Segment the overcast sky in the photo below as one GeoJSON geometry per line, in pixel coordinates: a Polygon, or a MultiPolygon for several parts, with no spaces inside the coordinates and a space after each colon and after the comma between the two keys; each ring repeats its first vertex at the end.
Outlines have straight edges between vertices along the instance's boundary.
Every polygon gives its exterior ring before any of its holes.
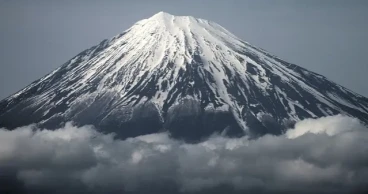
{"type": "Polygon", "coordinates": [[[139,20],[150,17],[161,10],[176,15],[189,15],[213,21],[218,23],[242,39],[264,49],[277,56],[287,61],[324,75],[336,82],[350,89],[368,97],[368,63],[366,59],[368,52],[368,1],[308,0],[292,1],[270,0],[260,1],[230,0],[204,1],[191,0],[181,1],[161,0],[131,1],[68,1],[54,0],[34,1],[0,0],[0,100],[17,91],[59,66],[83,50],[92,46],[104,39],[109,38],[125,30],[139,20]]]}

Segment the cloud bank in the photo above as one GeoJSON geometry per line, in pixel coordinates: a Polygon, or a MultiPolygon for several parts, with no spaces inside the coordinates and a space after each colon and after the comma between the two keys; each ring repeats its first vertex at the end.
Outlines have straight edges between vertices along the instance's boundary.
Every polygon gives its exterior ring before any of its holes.
{"type": "Polygon", "coordinates": [[[172,139],[166,133],[152,134],[124,140],[115,139],[112,134],[102,134],[91,126],[75,127],[72,123],[68,123],[62,128],[53,131],[40,129],[34,126],[25,126],[14,130],[0,129],[0,190],[12,193],[164,193],[243,193],[247,191],[254,193],[354,193],[368,191],[368,132],[368,128],[354,118],[339,115],[316,119],[308,119],[297,123],[294,128],[279,136],[268,135],[252,140],[245,137],[232,139],[215,135],[200,143],[190,144],[172,139]]]}

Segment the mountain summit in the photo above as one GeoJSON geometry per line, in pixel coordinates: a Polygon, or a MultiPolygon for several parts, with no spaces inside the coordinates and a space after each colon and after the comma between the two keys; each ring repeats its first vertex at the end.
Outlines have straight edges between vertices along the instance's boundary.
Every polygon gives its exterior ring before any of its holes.
{"type": "Polygon", "coordinates": [[[343,114],[357,118],[368,124],[368,99],[326,79],[325,77],[285,61],[241,40],[216,23],[188,16],[174,16],[164,12],[160,12],[150,18],[139,21],[126,31],[79,54],[52,72],[13,95],[0,102],[0,127],[13,128],[34,123],[46,128],[55,128],[68,121],[73,121],[79,125],[91,124],[106,132],[114,132],[123,138],[164,131],[169,131],[173,137],[191,141],[197,141],[214,133],[220,133],[231,136],[238,136],[246,134],[257,136],[268,133],[280,134],[297,120],[337,114],[343,114]]]}

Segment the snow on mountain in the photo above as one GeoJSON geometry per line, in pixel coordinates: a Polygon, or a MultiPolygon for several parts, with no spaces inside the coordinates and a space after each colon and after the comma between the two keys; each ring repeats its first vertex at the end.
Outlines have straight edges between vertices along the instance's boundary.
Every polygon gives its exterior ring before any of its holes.
{"type": "Polygon", "coordinates": [[[336,114],[340,113],[358,118],[364,123],[368,123],[368,99],[326,79],[325,77],[285,61],[241,40],[216,23],[188,16],[174,16],[164,12],[160,12],[150,18],[139,21],[126,31],[79,54],[52,72],[13,95],[0,102],[0,127],[13,128],[35,122],[44,127],[53,128],[71,120],[80,125],[91,124],[107,132],[114,132],[124,138],[167,130],[175,137],[190,140],[198,140],[215,132],[235,136],[247,133],[255,136],[267,133],[278,134],[298,120],[336,114]]]}

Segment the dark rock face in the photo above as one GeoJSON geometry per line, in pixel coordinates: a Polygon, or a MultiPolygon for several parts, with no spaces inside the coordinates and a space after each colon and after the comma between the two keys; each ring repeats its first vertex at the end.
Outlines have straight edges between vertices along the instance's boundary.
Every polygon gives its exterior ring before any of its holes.
{"type": "Polygon", "coordinates": [[[187,141],[198,141],[207,137],[214,133],[222,134],[229,136],[240,136],[244,134],[244,132],[239,126],[236,120],[230,111],[222,111],[216,112],[212,110],[206,110],[200,107],[200,102],[192,99],[184,99],[177,104],[172,106],[167,113],[165,121],[165,129],[167,129],[174,138],[183,139],[187,141]]]}
{"type": "Polygon", "coordinates": [[[0,127],[12,129],[17,127],[34,123],[46,128],[56,129],[68,121],[72,121],[79,125],[95,125],[98,129],[107,133],[114,132],[121,138],[131,137],[163,131],[169,131],[172,137],[192,142],[199,141],[214,133],[218,133],[230,136],[240,136],[246,134],[256,137],[266,134],[281,134],[298,120],[340,114],[356,117],[368,125],[368,99],[328,80],[323,76],[282,60],[260,49],[240,40],[217,24],[205,20],[165,15],[150,18],[139,22],[123,33],[82,52],[51,73],[32,83],[22,90],[0,102],[0,127]]]}

